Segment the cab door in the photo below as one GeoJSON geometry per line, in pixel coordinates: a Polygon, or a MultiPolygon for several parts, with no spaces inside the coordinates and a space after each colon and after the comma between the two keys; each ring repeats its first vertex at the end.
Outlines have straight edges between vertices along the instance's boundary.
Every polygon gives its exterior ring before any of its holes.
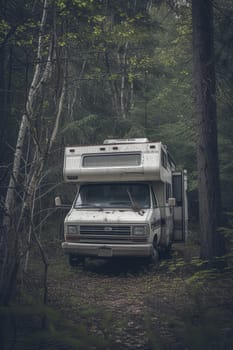
{"type": "Polygon", "coordinates": [[[157,199],[152,187],[151,186],[152,202],[152,211],[151,224],[151,228],[153,236],[156,235],[157,235],[157,239],[159,243],[161,235],[161,214],[157,199]]]}
{"type": "Polygon", "coordinates": [[[188,231],[188,213],[187,190],[187,170],[183,170],[179,172],[173,172],[172,177],[172,185],[173,195],[176,199],[176,205],[174,208],[174,229],[173,236],[174,242],[183,242],[187,239],[188,231]]]}

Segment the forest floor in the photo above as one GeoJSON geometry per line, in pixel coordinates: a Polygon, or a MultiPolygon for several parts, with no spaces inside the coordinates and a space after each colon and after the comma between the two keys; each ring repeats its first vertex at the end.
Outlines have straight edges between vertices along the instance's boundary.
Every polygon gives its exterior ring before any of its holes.
{"type": "MultiPolygon", "coordinates": [[[[56,347],[60,349],[78,349],[155,350],[190,350],[200,350],[204,349],[229,350],[233,349],[233,307],[232,292],[233,288],[232,269],[220,264],[218,269],[205,269],[205,265],[199,260],[199,246],[194,244],[174,244],[170,258],[160,260],[157,264],[149,266],[136,259],[132,260],[123,259],[105,260],[87,260],[84,267],[70,267],[60,247],[60,242],[53,243],[47,249],[50,261],[48,280],[48,304],[62,315],[62,319],[71,323],[75,330],[74,339],[79,337],[80,347],[74,344],[67,347],[56,347]]],[[[34,270],[33,280],[40,279],[39,274],[34,270]]]]}

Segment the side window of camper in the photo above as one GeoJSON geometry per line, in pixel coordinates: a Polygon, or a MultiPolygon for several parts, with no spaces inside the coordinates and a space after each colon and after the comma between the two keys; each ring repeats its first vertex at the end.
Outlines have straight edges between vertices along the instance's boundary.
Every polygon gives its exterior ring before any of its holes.
{"type": "Polygon", "coordinates": [[[161,162],[163,167],[166,168],[167,168],[167,156],[163,149],[161,151],[161,162]]]}
{"type": "Polygon", "coordinates": [[[155,195],[153,190],[151,191],[152,195],[152,204],[153,208],[158,208],[158,203],[155,195]]]}
{"type": "Polygon", "coordinates": [[[167,154],[168,160],[168,165],[170,169],[174,169],[175,168],[175,164],[171,157],[169,153],[167,154]]]}

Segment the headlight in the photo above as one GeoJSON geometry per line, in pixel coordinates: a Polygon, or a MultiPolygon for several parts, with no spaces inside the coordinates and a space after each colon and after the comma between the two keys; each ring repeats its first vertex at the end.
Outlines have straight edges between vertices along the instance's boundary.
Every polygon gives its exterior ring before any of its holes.
{"type": "Polygon", "coordinates": [[[146,226],[134,226],[133,229],[133,235],[136,236],[146,236],[147,234],[147,230],[146,226]]]}
{"type": "Polygon", "coordinates": [[[68,225],[67,228],[67,233],[70,234],[78,234],[78,230],[79,232],[78,227],[77,225],[68,225]]]}

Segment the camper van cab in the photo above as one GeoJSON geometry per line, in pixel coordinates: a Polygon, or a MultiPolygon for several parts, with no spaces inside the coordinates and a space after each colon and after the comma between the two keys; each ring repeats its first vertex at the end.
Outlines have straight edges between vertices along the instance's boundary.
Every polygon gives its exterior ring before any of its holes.
{"type": "Polygon", "coordinates": [[[70,210],[65,219],[64,226],[65,240],[62,244],[62,248],[69,257],[69,261],[72,266],[84,260],[85,257],[99,257],[103,258],[116,257],[146,257],[150,259],[156,259],[158,250],[169,250],[173,241],[184,241],[187,231],[187,176],[185,171],[175,172],[175,163],[169,154],[166,147],[160,143],[150,142],[146,139],[127,139],[125,140],[105,140],[103,145],[97,146],[69,147],[65,148],[64,165],[64,180],[68,182],[77,184],[77,194],[70,210]]]}

